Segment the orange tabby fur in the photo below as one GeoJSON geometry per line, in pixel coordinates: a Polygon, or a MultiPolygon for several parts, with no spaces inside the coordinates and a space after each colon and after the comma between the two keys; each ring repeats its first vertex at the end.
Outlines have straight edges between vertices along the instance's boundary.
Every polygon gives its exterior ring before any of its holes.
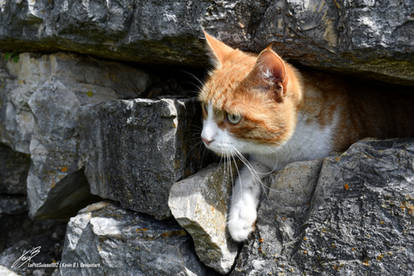
{"type": "Polygon", "coordinates": [[[226,121],[224,116],[216,116],[217,123],[220,128],[226,129],[236,137],[253,141],[257,143],[278,145],[288,140],[291,136],[295,128],[296,116],[299,111],[307,114],[309,123],[317,123],[322,127],[333,122],[335,114],[339,114],[338,123],[335,127],[335,132],[332,151],[342,151],[352,143],[364,137],[388,138],[414,136],[414,124],[410,121],[414,117],[413,96],[400,94],[390,89],[369,85],[353,85],[330,75],[319,73],[301,73],[291,65],[285,62],[270,48],[266,48],[257,56],[231,48],[213,37],[205,33],[206,38],[218,62],[217,67],[212,71],[199,96],[201,102],[212,104],[217,112],[223,111],[233,114],[243,114],[243,119],[239,124],[234,125],[226,121]],[[267,86],[259,75],[258,62],[263,56],[269,54],[274,55],[274,61],[283,67],[285,77],[278,82],[285,95],[275,97],[273,92],[276,88],[267,86]],[[284,98],[278,102],[278,97],[284,98]]]}

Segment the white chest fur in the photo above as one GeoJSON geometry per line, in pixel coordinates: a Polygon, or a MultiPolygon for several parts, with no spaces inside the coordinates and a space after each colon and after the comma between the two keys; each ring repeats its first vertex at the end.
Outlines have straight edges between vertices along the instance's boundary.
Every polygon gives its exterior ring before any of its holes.
{"type": "Polygon", "coordinates": [[[295,161],[299,161],[317,159],[325,157],[333,150],[333,132],[338,120],[338,116],[335,116],[330,125],[322,127],[316,122],[307,123],[307,118],[305,114],[299,113],[298,116],[295,131],[291,138],[284,145],[269,150],[269,154],[252,154],[251,157],[255,160],[273,169],[281,169],[287,164],[295,161]]]}

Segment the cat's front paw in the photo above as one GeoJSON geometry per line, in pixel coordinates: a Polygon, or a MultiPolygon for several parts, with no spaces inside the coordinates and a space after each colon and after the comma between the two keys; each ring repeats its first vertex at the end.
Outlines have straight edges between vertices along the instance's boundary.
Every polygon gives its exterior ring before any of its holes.
{"type": "Polygon", "coordinates": [[[237,242],[241,242],[247,239],[250,233],[252,233],[255,229],[256,214],[256,210],[245,210],[245,212],[242,210],[236,210],[230,213],[228,224],[228,228],[231,238],[237,242]]]}

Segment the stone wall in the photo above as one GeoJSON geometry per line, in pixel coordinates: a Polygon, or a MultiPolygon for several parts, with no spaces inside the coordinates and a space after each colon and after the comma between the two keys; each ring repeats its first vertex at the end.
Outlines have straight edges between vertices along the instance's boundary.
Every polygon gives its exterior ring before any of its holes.
{"type": "Polygon", "coordinates": [[[144,1],[0,0],[0,231],[0,274],[39,275],[282,275],[335,274],[412,275],[414,267],[414,140],[363,140],[351,146],[346,152],[320,160],[292,163],[281,171],[268,176],[254,235],[244,245],[233,242],[226,231],[226,218],[232,178],[237,168],[215,164],[217,159],[203,149],[199,137],[201,126],[199,105],[194,97],[209,65],[201,30],[203,28],[225,42],[240,49],[257,52],[271,43],[274,49],[286,59],[305,70],[317,70],[378,83],[414,92],[414,1],[372,1],[368,0],[302,1],[239,0],[235,1],[144,1]],[[18,258],[24,254],[33,254],[32,260],[27,263],[18,258]]]}

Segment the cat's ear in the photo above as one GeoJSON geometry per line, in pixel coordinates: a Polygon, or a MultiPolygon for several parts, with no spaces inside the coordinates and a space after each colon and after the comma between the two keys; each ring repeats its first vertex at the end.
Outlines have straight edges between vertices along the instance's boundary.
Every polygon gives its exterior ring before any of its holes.
{"type": "Polygon", "coordinates": [[[287,84],[288,78],[286,72],[286,67],[285,63],[282,58],[273,51],[270,46],[269,46],[260,53],[258,57],[254,68],[249,75],[257,85],[261,89],[271,92],[274,96],[277,101],[282,101],[287,92],[287,84]]]}
{"type": "Polygon", "coordinates": [[[204,35],[205,37],[212,56],[213,61],[216,67],[217,67],[224,63],[224,61],[226,58],[234,49],[224,43],[220,41],[203,30],[204,35]]]}

